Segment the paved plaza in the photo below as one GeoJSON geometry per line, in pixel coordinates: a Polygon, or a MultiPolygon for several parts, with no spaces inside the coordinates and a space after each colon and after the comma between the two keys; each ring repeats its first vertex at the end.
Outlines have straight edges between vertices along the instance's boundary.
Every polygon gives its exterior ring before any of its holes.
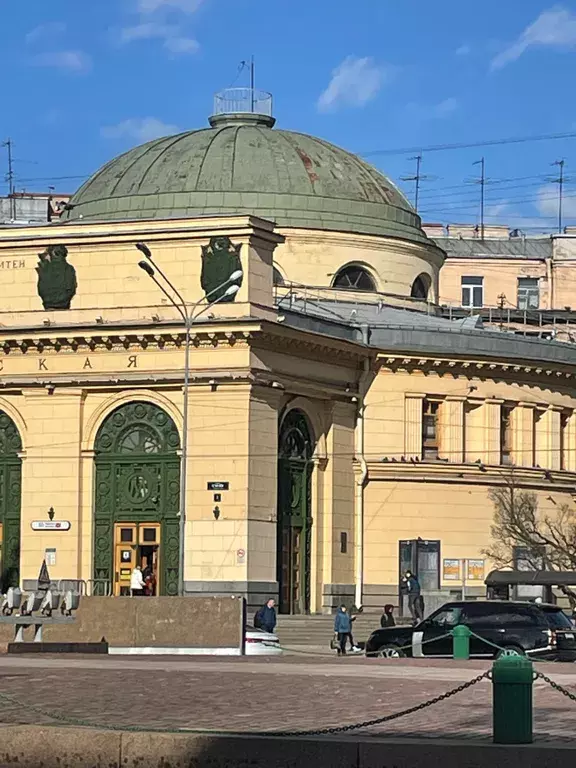
{"type": "MultiPolygon", "coordinates": [[[[82,724],[97,726],[202,729],[222,731],[265,732],[321,728],[351,724],[410,708],[460,685],[487,670],[491,664],[480,662],[344,659],[317,656],[272,658],[92,657],[61,657],[1,656],[0,661],[0,694],[18,699],[22,706],[0,699],[2,724],[34,724],[63,723],[25,706],[30,704],[54,715],[80,720],[82,724]]],[[[484,681],[428,709],[364,730],[360,734],[489,740],[491,732],[491,683],[484,681]]],[[[537,741],[576,741],[576,704],[540,681],[535,686],[535,729],[537,741]]],[[[576,694],[576,665],[543,664],[536,667],[576,694]]]]}

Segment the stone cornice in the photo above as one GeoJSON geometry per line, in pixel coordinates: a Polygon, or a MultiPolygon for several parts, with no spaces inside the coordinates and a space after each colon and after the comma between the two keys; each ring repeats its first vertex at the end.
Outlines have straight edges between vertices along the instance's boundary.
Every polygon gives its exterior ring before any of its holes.
{"type": "Polygon", "coordinates": [[[560,381],[569,380],[576,377],[576,368],[569,366],[559,366],[552,364],[530,363],[511,363],[504,360],[486,360],[430,357],[418,355],[392,355],[381,351],[377,356],[380,368],[396,371],[401,370],[408,372],[421,371],[425,373],[436,372],[440,373],[451,372],[458,372],[470,378],[478,376],[488,377],[496,375],[505,376],[517,382],[519,376],[532,376],[560,381]]]}
{"type": "Polygon", "coordinates": [[[412,462],[409,460],[396,462],[368,461],[368,467],[370,481],[395,481],[452,484],[460,484],[500,486],[513,484],[519,487],[546,490],[550,493],[557,492],[576,494],[576,472],[561,471],[524,467],[510,467],[485,465],[477,463],[467,463],[461,464],[438,461],[432,462],[412,462]]]}
{"type": "Polygon", "coordinates": [[[298,357],[326,362],[335,365],[357,366],[367,357],[373,357],[376,351],[354,342],[328,336],[310,331],[305,331],[278,323],[274,324],[265,322],[262,325],[262,332],[254,336],[254,346],[272,351],[293,354],[298,357]]]}
{"type": "MultiPolygon", "coordinates": [[[[158,328],[157,332],[128,330],[119,333],[108,330],[95,333],[54,333],[19,335],[12,339],[0,337],[0,355],[26,354],[32,351],[45,355],[56,353],[76,352],[89,354],[100,351],[115,351],[144,350],[150,347],[159,349],[184,347],[186,333],[158,328]]],[[[252,332],[248,330],[200,329],[192,333],[191,339],[193,347],[246,346],[252,337],[252,332]]]]}
{"type": "Polygon", "coordinates": [[[84,245],[90,243],[108,245],[113,241],[131,243],[143,237],[152,245],[155,240],[182,239],[188,243],[192,237],[199,243],[216,235],[227,235],[233,238],[249,238],[254,235],[275,244],[283,241],[284,237],[274,231],[274,224],[257,216],[239,215],[198,217],[189,219],[146,221],[141,220],[110,222],[61,222],[43,225],[14,228],[0,229],[0,251],[6,249],[15,250],[40,246],[48,242],[62,242],[68,245],[76,243],[84,245]]]}

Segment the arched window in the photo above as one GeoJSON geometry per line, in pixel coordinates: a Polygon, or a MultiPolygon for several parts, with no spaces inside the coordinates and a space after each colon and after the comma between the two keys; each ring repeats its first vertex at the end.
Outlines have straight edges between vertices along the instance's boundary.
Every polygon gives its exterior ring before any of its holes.
{"type": "Polygon", "coordinates": [[[275,267],[273,267],[273,284],[277,286],[281,286],[284,285],[284,279],[282,275],[279,270],[275,267]]]}
{"type": "Polygon", "coordinates": [[[431,280],[428,274],[422,272],[414,281],[411,288],[411,297],[418,299],[428,299],[428,296],[431,284],[431,280]]]}
{"type": "Polygon", "coordinates": [[[342,268],[336,275],[333,281],[333,287],[343,289],[375,292],[376,288],[375,281],[367,270],[360,266],[353,265],[342,268]]]}

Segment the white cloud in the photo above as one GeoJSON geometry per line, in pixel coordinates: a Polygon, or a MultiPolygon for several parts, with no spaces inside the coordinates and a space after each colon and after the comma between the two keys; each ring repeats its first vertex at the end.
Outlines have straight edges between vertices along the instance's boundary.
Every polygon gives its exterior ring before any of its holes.
{"type": "Polygon", "coordinates": [[[453,114],[458,108],[458,103],[455,97],[449,97],[437,103],[429,105],[424,105],[412,102],[406,105],[406,110],[408,119],[414,121],[420,121],[440,119],[446,118],[453,114]]]}
{"type": "Polygon", "coordinates": [[[556,6],[541,13],[536,20],[527,27],[517,39],[491,60],[491,70],[497,70],[518,59],[530,48],[535,46],[568,49],[576,46],[576,14],[560,6],[556,6]]]}
{"type": "MultiPolygon", "coordinates": [[[[558,218],[559,189],[557,184],[547,184],[538,189],[536,207],[541,215],[552,218],[558,218]]],[[[569,194],[564,196],[562,208],[564,218],[576,218],[576,198],[569,194]]]]}
{"type": "Polygon", "coordinates": [[[157,38],[163,38],[174,33],[179,28],[169,25],[161,25],[150,22],[145,22],[129,27],[125,27],[120,32],[120,42],[125,43],[141,40],[157,38]]]}
{"type": "Polygon", "coordinates": [[[458,109],[458,101],[453,97],[449,97],[438,103],[431,108],[430,115],[431,119],[438,119],[446,117],[450,115],[458,109]]]}
{"type": "Polygon", "coordinates": [[[153,22],[144,22],[133,26],[124,28],[120,32],[120,44],[128,44],[137,41],[153,39],[158,39],[163,41],[164,48],[174,54],[189,54],[197,52],[200,46],[196,40],[182,34],[179,26],[175,25],[157,24],[153,22]]]}
{"type": "Polygon", "coordinates": [[[67,28],[65,23],[61,22],[51,22],[39,25],[26,34],[25,38],[26,44],[31,44],[40,40],[50,39],[63,34],[67,28]]]}
{"type": "Polygon", "coordinates": [[[156,11],[167,8],[179,10],[185,13],[190,14],[195,13],[203,1],[204,0],[138,0],[138,8],[141,13],[153,13],[156,11]]]}
{"type": "Polygon", "coordinates": [[[455,50],[455,55],[460,56],[466,56],[470,54],[472,50],[470,45],[466,44],[464,44],[455,50]]]}
{"type": "Polygon", "coordinates": [[[199,44],[195,39],[181,36],[166,38],[164,42],[164,47],[173,54],[191,54],[196,53],[199,49],[199,44]]]}
{"type": "Polygon", "coordinates": [[[85,53],[79,50],[65,50],[61,51],[57,51],[40,54],[32,58],[31,63],[37,66],[46,67],[50,67],[65,70],[76,73],[84,73],[89,71],[92,66],[91,58],[85,53]]]}
{"type": "Polygon", "coordinates": [[[181,130],[175,125],[166,123],[156,118],[149,117],[145,118],[133,118],[125,120],[114,126],[102,127],[101,134],[104,138],[111,139],[127,138],[132,139],[140,143],[144,143],[162,137],[178,133],[181,130]]]}
{"type": "Polygon", "coordinates": [[[332,73],[332,77],[327,87],[320,96],[317,103],[318,111],[325,112],[333,110],[339,107],[362,107],[374,98],[385,83],[392,78],[393,68],[376,64],[372,58],[368,57],[359,58],[354,56],[348,56],[332,73]]]}

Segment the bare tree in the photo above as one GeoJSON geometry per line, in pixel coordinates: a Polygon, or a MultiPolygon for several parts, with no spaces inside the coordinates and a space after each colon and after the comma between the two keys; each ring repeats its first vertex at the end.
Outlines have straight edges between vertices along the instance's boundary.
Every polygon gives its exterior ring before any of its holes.
{"type": "MultiPolygon", "coordinates": [[[[493,545],[485,550],[484,554],[491,559],[500,567],[512,566],[514,562],[514,547],[523,548],[523,557],[533,569],[576,571],[576,512],[570,505],[562,504],[557,506],[553,515],[539,512],[537,494],[517,489],[512,473],[504,485],[490,490],[489,495],[494,505],[494,520],[491,530],[493,545]]],[[[576,607],[576,592],[564,586],[558,588],[568,597],[572,608],[576,607]]]]}

